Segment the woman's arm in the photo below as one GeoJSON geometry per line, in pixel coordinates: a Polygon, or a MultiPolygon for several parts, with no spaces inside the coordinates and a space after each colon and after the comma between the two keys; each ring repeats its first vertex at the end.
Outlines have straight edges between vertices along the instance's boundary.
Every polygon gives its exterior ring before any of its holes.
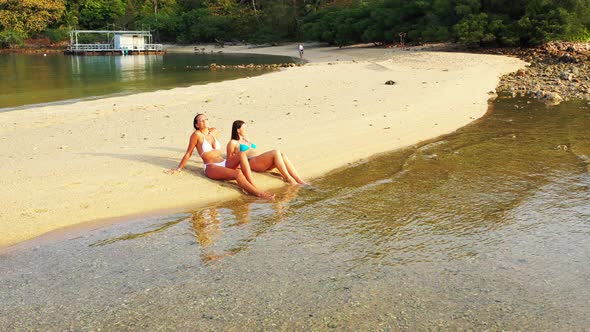
{"type": "Polygon", "coordinates": [[[239,144],[238,141],[234,140],[230,140],[227,145],[226,150],[226,158],[228,159],[234,155],[236,150],[236,146],[239,144]]]}
{"type": "Polygon", "coordinates": [[[188,147],[181,161],[180,160],[179,166],[175,169],[170,169],[169,172],[171,173],[180,172],[184,167],[192,155],[193,152],[198,143],[199,139],[198,135],[195,133],[193,133],[190,138],[188,147]]]}

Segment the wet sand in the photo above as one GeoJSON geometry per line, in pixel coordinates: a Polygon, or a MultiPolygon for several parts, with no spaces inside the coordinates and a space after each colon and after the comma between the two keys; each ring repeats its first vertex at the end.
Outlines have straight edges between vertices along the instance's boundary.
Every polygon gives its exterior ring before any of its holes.
{"type": "MultiPolygon", "coordinates": [[[[0,162],[3,166],[0,176],[0,205],[7,208],[0,210],[0,247],[5,247],[63,227],[95,220],[145,214],[160,214],[164,211],[183,211],[242,196],[236,185],[209,180],[203,174],[201,162],[195,155],[181,174],[167,175],[162,170],[176,167],[185,150],[192,128],[192,119],[196,113],[207,113],[212,125],[219,128],[222,145],[228,141],[231,121],[241,118],[249,124],[250,139],[263,151],[277,148],[287,153],[304,177],[310,179],[376,154],[397,149],[453,131],[482,116],[487,110],[488,93],[496,87],[500,75],[514,71],[525,64],[520,60],[499,56],[417,51],[400,51],[396,49],[306,47],[305,57],[309,64],[257,77],[183,88],[0,113],[0,162]],[[384,85],[387,80],[394,80],[396,85],[384,85]]],[[[237,47],[231,51],[296,56],[296,44],[278,47],[250,49],[237,47]]],[[[255,179],[264,190],[277,190],[285,185],[278,177],[265,174],[256,174],[255,179]]]]}

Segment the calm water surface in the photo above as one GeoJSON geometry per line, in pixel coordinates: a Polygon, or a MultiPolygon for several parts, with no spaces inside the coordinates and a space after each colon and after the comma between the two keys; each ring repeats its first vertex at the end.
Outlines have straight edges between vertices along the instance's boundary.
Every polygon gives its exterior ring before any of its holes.
{"type": "Polygon", "coordinates": [[[222,54],[189,54],[169,53],[165,55],[105,56],[66,56],[57,54],[47,55],[0,54],[0,111],[8,110],[25,105],[39,104],[97,97],[115,94],[126,94],[200,84],[257,75],[267,72],[269,70],[233,69],[212,71],[201,67],[214,63],[221,65],[256,64],[265,64],[293,62],[294,58],[262,55],[222,54]]]}
{"type": "Polygon", "coordinates": [[[98,330],[186,329],[191,330],[297,330],[374,331],[423,330],[508,330],[585,331],[590,325],[590,149],[590,105],[572,102],[549,108],[524,99],[495,101],[493,115],[440,140],[381,156],[315,180],[312,187],[284,189],[275,202],[262,202],[249,197],[183,214],[124,223],[79,234],[69,240],[8,252],[1,255],[0,330],[98,330]]]}

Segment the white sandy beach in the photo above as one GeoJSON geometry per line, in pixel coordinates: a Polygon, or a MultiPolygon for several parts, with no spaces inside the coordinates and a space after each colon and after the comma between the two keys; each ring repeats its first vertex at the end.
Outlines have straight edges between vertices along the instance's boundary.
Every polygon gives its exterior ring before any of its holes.
{"type": "MultiPolygon", "coordinates": [[[[353,162],[449,133],[481,117],[487,111],[489,92],[494,90],[501,75],[521,68],[526,64],[518,59],[501,56],[417,51],[377,48],[354,48],[306,47],[305,57],[309,64],[255,77],[205,85],[0,113],[0,187],[0,247],[5,247],[62,227],[94,220],[191,209],[244,195],[237,186],[207,179],[203,173],[201,160],[195,153],[183,172],[173,175],[163,173],[165,169],[176,167],[186,148],[195,113],[207,113],[211,125],[220,129],[220,140],[224,147],[229,138],[232,120],[241,119],[248,123],[250,139],[263,151],[278,148],[287,153],[305,179],[311,179],[353,162]],[[394,80],[396,85],[384,85],[386,80],[394,80]]],[[[225,47],[222,51],[297,56],[297,44],[265,48],[225,47]]],[[[256,174],[255,178],[261,189],[272,190],[287,185],[275,176],[256,174]]]]}

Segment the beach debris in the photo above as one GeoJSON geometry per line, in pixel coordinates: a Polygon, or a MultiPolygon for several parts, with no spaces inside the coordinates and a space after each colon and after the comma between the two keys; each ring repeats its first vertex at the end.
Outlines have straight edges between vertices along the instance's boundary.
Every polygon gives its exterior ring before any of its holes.
{"type": "Polygon", "coordinates": [[[523,69],[518,69],[515,75],[515,76],[520,77],[524,77],[526,75],[526,71],[523,69]]]}
{"type": "Polygon", "coordinates": [[[126,138],[126,133],[124,133],[119,137],[122,138],[126,138]]]}
{"type": "Polygon", "coordinates": [[[385,85],[395,85],[396,83],[396,82],[392,80],[389,80],[385,82],[385,85]]]}
{"type": "Polygon", "coordinates": [[[566,145],[557,145],[556,149],[559,150],[564,151],[568,151],[568,146],[566,145]]]}
{"type": "Polygon", "coordinates": [[[63,150],[63,149],[67,149],[69,147],[66,145],[61,145],[63,146],[59,146],[58,149],[63,150]]]}
{"type": "Polygon", "coordinates": [[[328,322],[327,325],[328,328],[330,328],[334,329],[338,327],[338,325],[336,323],[332,322],[328,322]]]}

